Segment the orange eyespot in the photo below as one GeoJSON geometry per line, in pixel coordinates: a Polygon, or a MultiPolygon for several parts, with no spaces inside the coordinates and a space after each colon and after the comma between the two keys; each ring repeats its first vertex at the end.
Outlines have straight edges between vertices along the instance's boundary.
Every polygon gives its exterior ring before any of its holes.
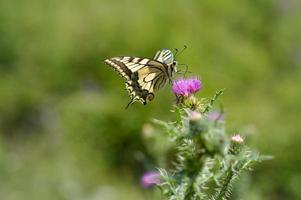
{"type": "Polygon", "coordinates": [[[150,92],[147,96],[147,100],[150,101],[152,101],[154,99],[154,95],[151,93],[150,92]]]}

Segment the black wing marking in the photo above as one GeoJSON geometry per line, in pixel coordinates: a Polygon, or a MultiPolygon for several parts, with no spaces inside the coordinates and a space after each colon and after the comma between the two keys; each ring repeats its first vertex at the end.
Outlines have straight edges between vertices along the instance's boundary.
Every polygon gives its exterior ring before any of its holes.
{"type": "Polygon", "coordinates": [[[138,101],[145,105],[150,101],[154,99],[154,94],[153,92],[158,90],[165,85],[167,79],[169,79],[168,72],[168,66],[165,64],[158,61],[145,58],[133,57],[128,57],[116,57],[105,60],[105,63],[109,65],[123,77],[126,79],[126,88],[128,92],[131,99],[129,103],[126,108],[132,104],[136,101],[138,101]]]}

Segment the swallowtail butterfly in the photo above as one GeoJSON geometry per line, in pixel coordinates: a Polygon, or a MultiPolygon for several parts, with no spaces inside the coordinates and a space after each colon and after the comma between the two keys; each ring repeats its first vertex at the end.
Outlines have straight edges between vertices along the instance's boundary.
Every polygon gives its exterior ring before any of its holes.
{"type": "Polygon", "coordinates": [[[110,58],[105,60],[105,63],[112,67],[116,71],[126,80],[126,88],[129,93],[131,99],[126,108],[132,104],[136,101],[138,101],[145,105],[150,101],[154,99],[154,93],[165,85],[167,81],[171,82],[172,75],[177,71],[176,67],[177,63],[174,59],[173,53],[170,50],[164,49],[158,51],[153,59],[129,56],[123,56],[110,58]]]}

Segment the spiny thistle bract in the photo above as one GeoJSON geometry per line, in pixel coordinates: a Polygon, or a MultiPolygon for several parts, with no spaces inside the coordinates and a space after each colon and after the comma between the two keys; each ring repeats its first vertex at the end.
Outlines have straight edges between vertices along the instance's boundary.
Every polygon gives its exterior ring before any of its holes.
{"type": "MultiPolygon", "coordinates": [[[[256,152],[247,147],[244,143],[244,139],[239,135],[230,135],[226,134],[224,118],[223,113],[212,110],[214,102],[223,94],[223,90],[218,91],[210,100],[202,99],[200,100],[196,98],[195,93],[202,89],[202,84],[200,80],[195,78],[177,80],[173,82],[172,92],[176,95],[177,101],[173,111],[178,119],[174,122],[166,122],[158,120],[154,120],[155,123],[164,127],[166,133],[166,138],[171,145],[165,145],[174,148],[174,162],[165,169],[158,167],[158,176],[160,173],[160,179],[155,181],[156,186],[161,190],[164,197],[169,200],[224,200],[231,199],[232,188],[234,183],[244,171],[250,171],[252,166],[256,163],[269,158],[261,156],[256,152]]],[[[154,134],[154,137],[160,137],[159,134],[154,134]]],[[[158,178],[154,173],[151,175],[158,178]]],[[[170,150],[165,149],[165,153],[170,150]]]]}

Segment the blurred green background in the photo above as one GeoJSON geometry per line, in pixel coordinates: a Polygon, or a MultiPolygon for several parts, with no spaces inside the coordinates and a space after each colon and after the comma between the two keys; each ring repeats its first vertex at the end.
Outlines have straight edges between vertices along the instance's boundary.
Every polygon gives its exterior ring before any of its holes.
{"type": "Polygon", "coordinates": [[[163,48],[180,48],[187,44],[188,48],[177,60],[188,65],[191,71],[202,78],[204,88],[198,97],[209,97],[218,89],[227,88],[222,100],[226,114],[227,127],[230,132],[246,134],[249,144],[264,153],[274,155],[275,159],[257,166],[245,188],[245,200],[277,199],[301,199],[301,158],[300,153],[301,133],[301,3],[297,0],[248,0],[209,1],[187,0],[162,1],[156,0],[149,1],[129,0],[124,1],[104,0],[63,0],[2,0],[0,4],[0,198],[4,200],[37,200],[68,199],[109,200],[122,199],[126,200],[157,199],[158,192],[141,188],[139,184],[139,177],[146,169],[141,160],[141,155],[148,154],[141,132],[143,124],[155,118],[168,120],[174,118],[170,112],[174,99],[169,86],[157,93],[156,99],[147,106],[136,104],[129,109],[123,109],[129,100],[123,81],[113,70],[102,63],[105,58],[121,55],[130,55],[153,57],[156,51],[163,48]]]}

